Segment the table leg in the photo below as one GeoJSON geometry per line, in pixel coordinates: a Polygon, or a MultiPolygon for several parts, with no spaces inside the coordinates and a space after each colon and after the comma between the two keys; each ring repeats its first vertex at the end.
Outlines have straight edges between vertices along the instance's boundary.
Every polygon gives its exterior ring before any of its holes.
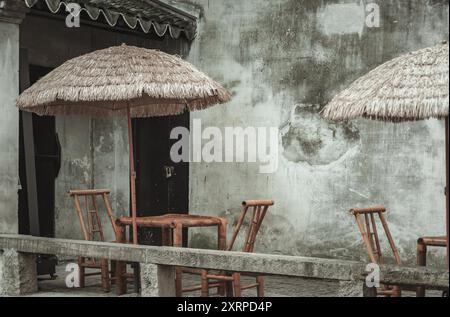
{"type": "Polygon", "coordinates": [[[84,265],[85,259],[84,257],[78,257],[79,275],[79,286],[80,288],[84,288],[85,286],[85,269],[84,265]]]}
{"type": "MultiPolygon", "coordinates": [[[[175,247],[179,247],[181,248],[183,244],[182,237],[182,224],[177,223],[174,229],[173,230],[173,246],[175,247]]],[[[175,281],[176,297],[182,297],[183,292],[182,291],[182,270],[180,267],[176,267],[175,270],[175,281]]]]}
{"type": "Polygon", "coordinates": [[[103,291],[108,292],[110,292],[110,280],[109,263],[108,259],[101,259],[101,277],[102,287],[103,291]]]}
{"type": "Polygon", "coordinates": [[[183,244],[182,237],[182,224],[178,224],[178,222],[175,226],[175,227],[173,230],[173,246],[181,248],[183,244]]]}
{"type": "MultiPolygon", "coordinates": [[[[227,248],[227,222],[225,219],[222,219],[219,226],[218,224],[218,250],[226,250],[227,248]]],[[[219,296],[226,296],[226,291],[227,285],[225,281],[220,281],[219,284],[217,291],[219,296]]]]}
{"type": "MultiPolygon", "coordinates": [[[[126,291],[127,286],[125,274],[126,272],[126,263],[120,261],[116,261],[115,265],[116,265],[115,269],[116,285],[116,292],[118,296],[123,295],[125,294],[127,290],[126,291]]],[[[125,243],[125,227],[121,225],[117,225],[116,241],[118,243],[125,243]]]]}
{"type": "MultiPolygon", "coordinates": [[[[162,230],[162,246],[173,246],[172,233],[172,229],[169,227],[163,227],[162,230]]],[[[175,268],[175,284],[177,280],[177,268],[175,268]]],[[[176,296],[178,296],[178,293],[176,293],[176,296]]],[[[174,285],[177,287],[177,284],[174,285]]],[[[179,243],[178,241],[177,243],[179,243]]]]}
{"type": "MultiPolygon", "coordinates": [[[[420,266],[426,266],[426,262],[427,248],[426,244],[421,240],[423,239],[419,239],[417,246],[417,265],[420,266]]],[[[416,293],[416,297],[425,297],[426,293],[426,291],[425,287],[417,287],[416,293]]]]}
{"type": "Polygon", "coordinates": [[[163,227],[162,230],[162,245],[165,246],[172,246],[171,232],[171,228],[165,227],[163,227]]]}
{"type": "Polygon", "coordinates": [[[218,225],[218,250],[226,250],[227,248],[226,242],[227,234],[227,221],[224,219],[222,219],[220,223],[220,225],[218,225]]]}

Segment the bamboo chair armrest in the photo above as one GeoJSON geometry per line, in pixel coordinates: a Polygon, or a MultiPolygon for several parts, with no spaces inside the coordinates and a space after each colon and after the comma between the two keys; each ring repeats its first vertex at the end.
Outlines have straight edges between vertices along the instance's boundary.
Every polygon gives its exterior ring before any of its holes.
{"type": "Polygon", "coordinates": [[[386,208],[382,206],[376,206],[378,207],[360,208],[356,208],[350,209],[350,211],[349,212],[354,215],[361,214],[366,214],[375,213],[379,212],[384,213],[386,212],[386,208]]]}

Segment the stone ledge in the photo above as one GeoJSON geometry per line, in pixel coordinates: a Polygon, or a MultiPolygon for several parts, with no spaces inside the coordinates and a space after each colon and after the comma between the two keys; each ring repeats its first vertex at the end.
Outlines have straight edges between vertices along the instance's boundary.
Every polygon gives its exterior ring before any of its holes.
{"type": "MultiPolygon", "coordinates": [[[[327,279],[341,281],[363,280],[366,264],[358,262],[339,260],[292,256],[258,254],[181,248],[142,246],[70,240],[42,238],[19,235],[0,235],[0,249],[14,249],[18,252],[61,255],[74,257],[79,256],[101,258],[106,258],[114,260],[165,265],[195,267],[220,270],[226,270],[271,275],[290,276],[308,278],[327,279]]],[[[388,284],[416,286],[426,286],[436,289],[443,289],[448,288],[449,280],[449,273],[444,270],[437,270],[428,268],[404,267],[385,265],[381,267],[381,282],[388,284]]]]}
{"type": "Polygon", "coordinates": [[[20,253],[15,250],[10,249],[8,250],[0,251],[0,296],[18,296],[37,292],[38,288],[37,283],[36,260],[36,256],[31,254],[24,254],[20,253]]]}

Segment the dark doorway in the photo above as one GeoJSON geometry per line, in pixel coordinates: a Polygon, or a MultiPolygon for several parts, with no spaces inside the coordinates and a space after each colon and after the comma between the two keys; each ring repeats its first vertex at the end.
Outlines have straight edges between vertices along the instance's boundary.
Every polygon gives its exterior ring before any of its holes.
{"type": "MultiPolygon", "coordinates": [[[[43,237],[55,237],[55,180],[58,175],[60,167],[60,147],[58,137],[56,133],[55,118],[52,116],[38,116],[33,114],[32,118],[35,161],[35,169],[39,222],[39,235],[43,237]]],[[[26,164],[24,137],[23,116],[19,115],[19,174],[21,186],[18,193],[19,199],[19,234],[31,234],[28,202],[26,164]]],[[[51,71],[51,68],[29,65],[29,72],[30,86],[51,71]]],[[[48,257],[40,257],[38,263],[38,271],[39,275],[46,274],[54,274],[53,260],[49,261],[48,257]]]]}
{"type": "MultiPolygon", "coordinates": [[[[188,214],[189,202],[188,198],[189,192],[189,163],[173,163],[170,157],[170,150],[172,146],[178,140],[170,140],[170,134],[173,128],[178,127],[185,127],[189,129],[190,117],[188,112],[181,115],[164,117],[137,119],[133,121],[135,142],[136,168],[137,177],[136,181],[137,193],[137,204],[138,216],[156,216],[169,213],[176,214],[188,214]]],[[[154,245],[158,246],[162,244],[161,234],[161,230],[144,228],[139,230],[138,234],[139,244],[154,245]]],[[[182,240],[187,241],[186,237],[182,240]]]]}

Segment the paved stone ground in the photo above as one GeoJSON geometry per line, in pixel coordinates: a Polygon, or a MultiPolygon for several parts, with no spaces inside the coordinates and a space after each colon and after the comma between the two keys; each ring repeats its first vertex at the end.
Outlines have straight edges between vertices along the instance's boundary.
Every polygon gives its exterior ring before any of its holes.
{"type": "MultiPolygon", "coordinates": [[[[265,279],[266,296],[271,297],[336,297],[338,292],[339,283],[335,281],[319,280],[270,276],[265,279]]],[[[100,287],[100,277],[96,276],[86,277],[86,287],[83,289],[70,289],[65,286],[65,277],[69,274],[65,272],[65,264],[63,263],[57,266],[57,277],[53,280],[48,276],[40,277],[39,286],[39,292],[28,296],[40,297],[116,297],[114,289],[109,293],[104,293],[100,287]]],[[[185,275],[184,282],[185,286],[194,285],[200,281],[196,276],[185,275]]],[[[244,296],[256,296],[256,292],[253,289],[244,291],[244,296]]],[[[440,292],[429,291],[426,295],[436,297],[442,296],[440,292]]],[[[123,296],[134,297],[138,295],[132,293],[132,284],[129,288],[130,293],[123,296]]],[[[409,292],[404,292],[404,296],[413,296],[416,294],[409,292]]],[[[190,294],[187,296],[200,296],[199,292],[190,294]]],[[[213,297],[215,291],[213,288],[211,291],[213,297]]]]}

